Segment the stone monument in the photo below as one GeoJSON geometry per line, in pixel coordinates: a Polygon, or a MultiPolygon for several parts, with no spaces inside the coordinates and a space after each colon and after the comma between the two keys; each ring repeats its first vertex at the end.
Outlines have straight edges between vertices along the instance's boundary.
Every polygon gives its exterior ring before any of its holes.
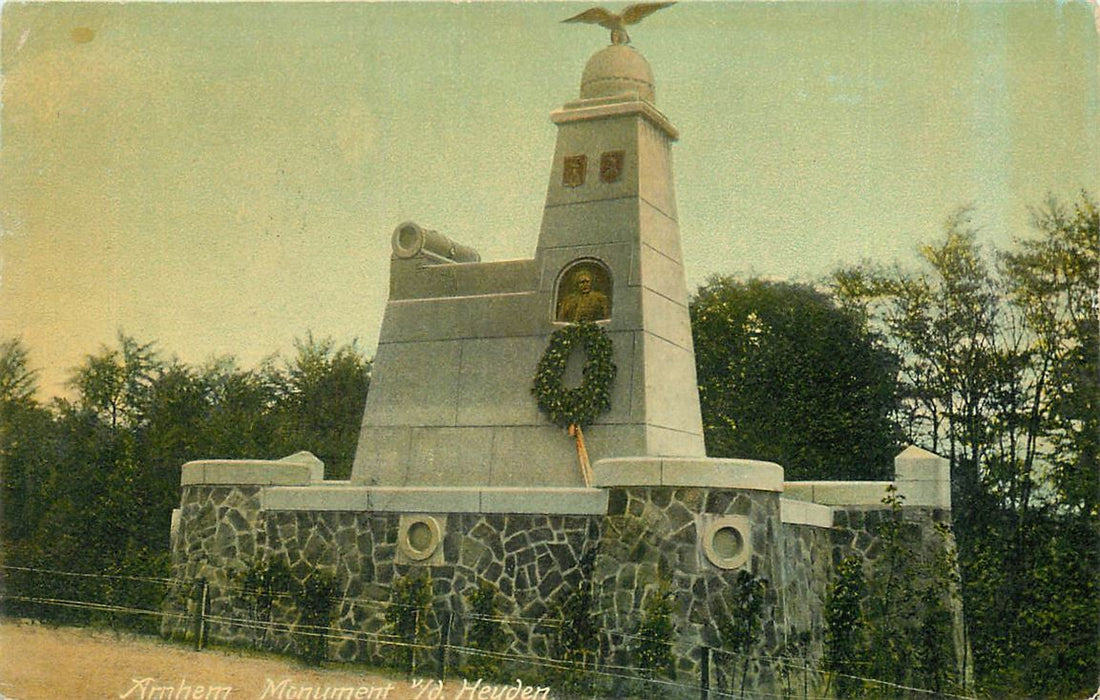
{"type": "Polygon", "coordinates": [[[672,173],[671,147],[678,132],[655,106],[654,78],[646,60],[630,46],[613,44],[595,54],[584,70],[579,97],[550,116],[559,129],[538,242],[533,259],[480,263],[475,253],[413,223],[400,224],[394,233],[390,289],[352,477],[353,484],[371,486],[583,487],[572,440],[540,414],[531,395],[531,378],[553,330],[575,319],[576,278],[599,282],[583,318],[602,325],[613,343],[617,377],[611,393],[611,410],[585,432],[592,460],[619,457],[705,456],[672,173]]]}
{"type": "MultiPolygon", "coordinates": [[[[604,633],[602,657],[614,665],[629,662],[626,637],[638,624],[644,603],[667,588],[674,597],[674,653],[679,673],[698,674],[704,647],[720,645],[717,623],[740,573],[748,572],[768,586],[758,649],[775,654],[793,638],[808,639],[806,654],[820,660],[824,641],[824,606],[834,565],[849,555],[870,561],[878,555],[873,523],[884,518],[883,492],[890,486],[905,496],[904,513],[928,547],[937,546],[936,524],[951,521],[947,461],[912,447],[897,458],[895,482],[785,482],[779,464],[705,456],[672,169],[672,148],[679,133],[657,106],[652,69],[620,27],[640,19],[629,7],[621,16],[588,16],[613,31],[613,43],[592,55],[582,73],[579,96],[549,115],[558,133],[537,244],[529,259],[486,262],[472,249],[411,221],[393,230],[389,292],[351,480],[324,481],[322,464],[306,452],[278,461],[200,461],[183,465],[181,506],[173,515],[173,575],[182,589],[201,579],[220,621],[208,633],[225,642],[248,642],[250,631],[231,624],[249,608],[236,583],[245,570],[278,562],[301,582],[318,571],[336,577],[342,597],[335,624],[346,633],[331,645],[330,657],[379,662],[377,633],[385,627],[382,610],[397,579],[429,572],[433,583],[432,620],[469,614],[468,593],[487,581],[499,592],[508,624],[507,653],[545,657],[552,653],[550,616],[571,593],[590,585],[604,633]],[[615,379],[609,386],[609,408],[575,431],[553,422],[540,409],[531,381],[553,338],[572,327],[609,339],[615,379]]],[[[167,602],[164,633],[186,637],[189,603],[179,596],[167,602]]],[[[281,633],[265,638],[265,645],[285,650],[300,618],[288,608],[281,633]]],[[[757,689],[777,688],[774,672],[758,667],[751,676],[757,689]]],[[[574,347],[570,362],[584,361],[584,349],[574,347]]],[[[461,641],[464,630],[438,632],[461,641]]],[[[645,4],[646,14],[670,3],[645,4]]]]}

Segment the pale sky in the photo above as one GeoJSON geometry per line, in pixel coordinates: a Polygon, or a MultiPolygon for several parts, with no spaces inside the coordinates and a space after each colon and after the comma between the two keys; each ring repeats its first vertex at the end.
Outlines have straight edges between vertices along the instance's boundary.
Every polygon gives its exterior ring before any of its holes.
{"type": "MultiPolygon", "coordinates": [[[[0,162],[0,337],[22,336],[47,396],[60,393],[69,369],[123,331],[192,363],[231,353],[247,367],[311,331],[373,352],[387,294],[391,231],[409,218],[477,249],[485,261],[532,256],[556,137],[548,112],[577,97],[586,58],[608,43],[605,29],[559,22],[589,5],[577,3],[159,4],[5,3],[3,7],[0,162]]],[[[1002,246],[1027,233],[1028,209],[1051,193],[1072,200],[1082,187],[1100,194],[1100,101],[1096,7],[1083,3],[706,3],[687,1],[653,15],[631,31],[634,46],[648,58],[657,79],[657,105],[682,132],[673,157],[689,291],[715,272],[815,280],[845,261],[915,262],[915,246],[939,236],[942,222],[960,205],[974,203],[985,243],[1002,246]]]]}

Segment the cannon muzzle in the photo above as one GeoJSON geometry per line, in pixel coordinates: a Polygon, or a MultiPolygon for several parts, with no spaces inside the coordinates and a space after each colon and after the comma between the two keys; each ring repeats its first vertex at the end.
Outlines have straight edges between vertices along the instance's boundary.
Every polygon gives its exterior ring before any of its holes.
{"type": "Polygon", "coordinates": [[[454,241],[435,231],[426,229],[413,222],[409,221],[396,226],[392,238],[393,253],[397,258],[406,259],[422,256],[439,263],[467,263],[480,261],[480,256],[476,250],[454,241]]]}

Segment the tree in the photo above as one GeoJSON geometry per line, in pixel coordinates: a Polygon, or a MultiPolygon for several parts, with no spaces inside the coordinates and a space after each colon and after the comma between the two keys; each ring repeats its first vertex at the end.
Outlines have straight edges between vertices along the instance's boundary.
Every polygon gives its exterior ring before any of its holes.
{"type": "Polygon", "coordinates": [[[332,339],[315,340],[309,333],[305,340],[295,340],[296,356],[281,370],[269,370],[269,378],[275,384],[278,397],[278,445],[287,454],[301,450],[309,450],[325,462],[329,479],[347,479],[350,473],[371,375],[371,361],[365,358],[354,343],[337,347],[332,339]]]}
{"type": "Polygon", "coordinates": [[[1100,471],[1097,442],[1100,437],[1100,390],[1098,294],[1100,287],[1100,207],[1087,193],[1082,193],[1081,200],[1070,207],[1051,197],[1044,208],[1033,211],[1033,224],[1040,237],[1017,241],[1019,251],[1004,253],[1002,260],[1009,297],[1022,316],[1029,358],[1041,367],[1040,380],[1045,391],[1037,392],[1027,417],[1036,427],[1029,432],[1028,455],[1033,459],[1040,451],[1054,468],[1053,478],[1062,504],[1081,514],[1100,514],[1096,476],[1100,471]],[[1045,437],[1049,446],[1045,450],[1040,437],[1045,437]]]}
{"type": "Polygon", "coordinates": [[[149,510],[154,513],[167,513],[178,505],[179,493],[180,466],[188,461],[212,456],[208,424],[212,408],[210,387],[204,375],[178,361],[174,361],[161,369],[156,377],[151,379],[140,424],[134,429],[143,476],[148,480],[150,497],[149,510]]]}
{"type": "Polygon", "coordinates": [[[153,376],[162,366],[152,343],[143,344],[120,332],[118,336],[119,347],[115,350],[104,346],[98,355],[88,355],[82,365],[76,369],[69,383],[78,392],[78,403],[81,408],[95,414],[114,430],[135,425],[140,420],[153,376]]]}
{"type": "Polygon", "coordinates": [[[337,612],[336,602],[339,597],[341,586],[335,575],[324,571],[316,570],[309,574],[295,593],[295,599],[300,611],[300,616],[296,630],[296,645],[300,656],[310,665],[319,666],[327,658],[328,634],[337,612]]]}
{"type": "MultiPolygon", "coordinates": [[[[834,274],[834,292],[842,303],[882,327],[900,361],[900,375],[903,387],[903,426],[908,441],[939,453],[946,452],[952,464],[953,495],[958,514],[967,518],[977,510],[980,470],[990,446],[989,438],[1000,362],[996,352],[1001,303],[994,277],[977,241],[977,230],[970,224],[970,209],[962,208],[947,220],[943,238],[935,244],[921,246],[919,252],[925,268],[915,273],[898,268],[887,270],[864,265],[840,270],[834,274]]],[[[964,530],[970,521],[961,521],[964,530]]]]}
{"type": "MultiPolygon", "coordinates": [[[[328,462],[337,476],[349,473],[371,366],[352,345],[336,348],[331,340],[297,342],[297,357],[281,369],[271,360],[258,370],[240,369],[232,358],[219,358],[197,368],[176,360],[164,361],[150,344],[119,333],[117,344],[85,357],[68,382],[76,392],[72,399],[56,399],[47,407],[35,402],[35,372],[29,368],[27,351],[19,340],[0,341],[0,497],[4,501],[0,530],[6,562],[23,567],[147,577],[166,577],[169,517],[179,498],[180,464],[204,458],[278,458],[302,449],[311,449],[328,462]]],[[[11,593],[159,609],[163,587],[127,578],[103,580],[92,577],[44,577],[21,570],[5,579],[11,593]]],[[[39,608],[23,606],[16,613],[74,622],[90,620],[88,612],[72,608],[39,608]]],[[[130,626],[155,619],[146,617],[121,623],[130,626]]]]}
{"type": "Polygon", "coordinates": [[[718,620],[718,632],[724,648],[741,657],[740,696],[744,698],[746,681],[751,658],[749,652],[759,640],[762,627],[765,604],[767,581],[757,577],[748,571],[740,570],[730,590],[729,615],[718,620]]]}
{"type": "Polygon", "coordinates": [[[0,534],[6,542],[25,539],[33,532],[44,512],[44,481],[50,467],[50,456],[54,445],[53,422],[49,411],[37,403],[34,397],[37,390],[37,372],[29,367],[29,353],[20,339],[8,339],[0,343],[0,504],[2,508],[0,534]]]}
{"type": "Polygon", "coordinates": [[[0,341],[0,404],[7,405],[18,403],[26,403],[31,401],[37,389],[37,371],[29,368],[29,354],[21,339],[15,338],[0,341]]]}
{"type": "Polygon", "coordinates": [[[837,307],[827,295],[807,285],[755,279],[743,282],[727,277],[713,277],[692,297],[690,309],[707,453],[714,457],[738,457],[776,461],[786,469],[787,479],[872,479],[888,477],[901,435],[892,417],[898,406],[897,360],[868,329],[858,313],[837,307]]]}
{"type": "Polygon", "coordinates": [[[204,422],[204,446],[198,458],[278,458],[296,450],[282,450],[278,443],[280,390],[280,381],[269,365],[257,370],[240,369],[232,357],[224,357],[211,361],[199,371],[208,406],[204,422]]]}
{"type": "Polygon", "coordinates": [[[864,596],[865,580],[862,561],[858,557],[850,556],[840,562],[836,568],[835,577],[830,586],[824,614],[826,630],[824,668],[835,676],[836,696],[840,698],[856,697],[859,689],[859,683],[856,678],[865,648],[863,637],[865,628],[862,606],[862,600],[864,596]]]}
{"type": "Polygon", "coordinates": [[[633,662],[643,676],[649,679],[662,677],[675,678],[675,658],[672,647],[676,631],[673,616],[675,609],[675,599],[667,581],[662,578],[656,589],[648,592],[644,603],[642,616],[633,637],[632,654],[633,662]]]}
{"type": "Polygon", "coordinates": [[[466,597],[471,609],[470,623],[466,636],[466,643],[473,651],[469,653],[467,666],[464,673],[470,677],[491,680],[502,680],[499,655],[506,647],[507,640],[497,608],[497,589],[492,583],[482,580],[466,597]]]}
{"type": "MultiPolygon", "coordinates": [[[[836,296],[885,334],[902,361],[904,425],[910,440],[950,456],[962,586],[979,686],[996,695],[1011,692],[1037,697],[1072,695],[1094,683],[1098,641],[1095,614],[1100,598],[1096,583],[1098,494],[1097,440],[1100,435],[1097,294],[1100,283],[1100,215],[1094,199],[1085,193],[1072,207],[1053,199],[1033,213],[1035,235],[1015,241],[1013,250],[984,255],[966,209],[951,217],[940,241],[921,248],[922,270],[884,269],[861,264],[835,274],[836,296]]],[[[925,644],[917,667],[931,670],[942,650],[931,643],[925,644]]],[[[932,616],[923,623],[928,629],[943,624],[932,616]]]]}
{"type": "Polygon", "coordinates": [[[433,593],[430,571],[423,569],[412,571],[403,577],[394,581],[390,590],[390,603],[384,613],[388,634],[400,641],[401,646],[392,647],[390,652],[393,666],[397,668],[403,668],[412,673],[415,663],[415,647],[424,644],[427,633],[427,617],[431,607],[433,593]]]}

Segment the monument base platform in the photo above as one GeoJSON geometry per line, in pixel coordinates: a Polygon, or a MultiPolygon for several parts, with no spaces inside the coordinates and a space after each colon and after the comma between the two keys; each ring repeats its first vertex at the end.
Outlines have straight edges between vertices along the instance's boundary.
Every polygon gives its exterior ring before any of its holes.
{"type": "MultiPolygon", "coordinates": [[[[777,655],[795,641],[804,640],[807,659],[823,658],[825,608],[837,563],[851,556],[871,567],[882,555],[881,525],[900,517],[915,537],[917,550],[928,553],[954,545],[939,532],[951,520],[944,459],[912,448],[898,456],[893,482],[784,482],[780,465],[750,460],[644,456],[598,460],[593,466],[594,487],[384,487],[323,480],[323,464],[306,452],[280,460],[209,460],[184,464],[181,503],[173,518],[172,547],[174,589],[165,601],[162,633],[180,639],[194,638],[198,590],[205,591],[208,640],[292,653],[301,642],[304,608],[290,593],[260,615],[252,583],[282,569],[293,581],[292,592],[319,574],[336,582],[332,626],[340,631],[327,643],[326,658],[380,664],[390,661],[388,608],[407,581],[420,578],[432,583],[427,628],[459,645],[473,632],[472,594],[487,584],[495,590],[497,611],[505,618],[503,649],[517,657],[557,658],[563,609],[580,591],[590,591],[591,614],[599,623],[604,662],[620,666],[632,663],[631,639],[654,595],[672,595],[676,672],[688,678],[699,674],[703,647],[720,648],[731,595],[748,575],[766,589],[759,649],[777,655]],[[891,492],[907,497],[899,513],[881,500],[891,492]]],[[[764,667],[749,670],[749,687],[778,693],[781,678],[764,667]]]]}
{"type": "Polygon", "coordinates": [[[783,470],[780,465],[768,462],[740,459],[724,459],[689,457],[625,457],[599,460],[593,465],[594,485],[600,487],[633,486],[656,486],[722,488],[777,492],[783,492],[783,470]]]}

